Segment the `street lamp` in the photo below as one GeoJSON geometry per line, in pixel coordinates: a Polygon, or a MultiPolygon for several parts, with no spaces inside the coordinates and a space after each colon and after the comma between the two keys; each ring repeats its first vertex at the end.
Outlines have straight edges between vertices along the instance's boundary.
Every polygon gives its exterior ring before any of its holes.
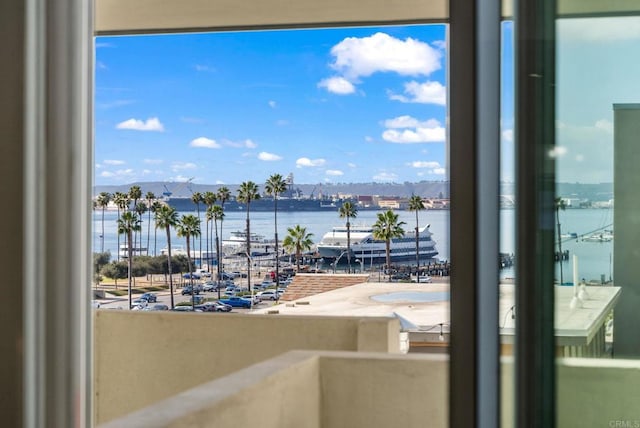
{"type": "Polygon", "coordinates": [[[360,259],[356,259],[355,262],[360,263],[361,267],[361,269],[360,273],[364,273],[364,261],[360,259]]]}

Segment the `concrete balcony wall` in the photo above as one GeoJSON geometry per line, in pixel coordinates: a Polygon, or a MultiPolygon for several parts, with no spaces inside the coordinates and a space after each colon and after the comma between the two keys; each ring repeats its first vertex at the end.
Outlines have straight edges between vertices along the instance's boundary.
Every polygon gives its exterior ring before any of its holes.
{"type": "Polygon", "coordinates": [[[106,424],[101,428],[141,428],[214,426],[218,428],[259,426],[263,428],[386,428],[393,427],[420,428],[426,427],[443,428],[447,427],[447,357],[440,355],[394,355],[375,353],[293,351],[189,390],[106,424]]]}
{"type": "Polygon", "coordinates": [[[96,423],[103,423],[194,387],[272,358],[291,350],[336,350],[399,353],[399,321],[394,318],[326,317],[300,316],[225,314],[201,314],[97,310],[95,314],[94,343],[94,416],[96,423]]]}

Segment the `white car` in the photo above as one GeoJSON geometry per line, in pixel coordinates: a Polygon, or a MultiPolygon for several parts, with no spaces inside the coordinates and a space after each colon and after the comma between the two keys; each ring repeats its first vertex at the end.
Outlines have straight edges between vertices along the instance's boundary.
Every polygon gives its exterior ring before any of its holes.
{"type": "Polygon", "coordinates": [[[414,282],[421,283],[431,283],[433,278],[428,275],[422,275],[417,277],[417,280],[414,279],[414,282]]]}
{"type": "Polygon", "coordinates": [[[280,298],[282,294],[280,290],[278,292],[276,296],[276,290],[267,290],[261,292],[257,294],[260,299],[263,300],[276,300],[280,298]]]}
{"type": "Polygon", "coordinates": [[[131,309],[134,310],[141,310],[147,307],[148,303],[147,299],[139,298],[137,299],[132,301],[132,305],[131,309]]]}

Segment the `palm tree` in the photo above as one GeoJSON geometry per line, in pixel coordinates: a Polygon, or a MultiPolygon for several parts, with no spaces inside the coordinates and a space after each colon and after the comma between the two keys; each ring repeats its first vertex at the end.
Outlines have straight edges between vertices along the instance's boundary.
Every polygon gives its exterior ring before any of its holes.
{"type": "Polygon", "coordinates": [[[279,278],[279,246],[277,220],[277,207],[278,195],[285,191],[287,187],[286,182],[280,174],[272,174],[265,184],[265,190],[266,194],[274,197],[274,227],[275,249],[275,269],[276,291],[276,299],[278,298],[279,278]]]}
{"type": "MultiPolygon", "coordinates": [[[[200,210],[199,206],[202,201],[203,201],[203,197],[201,193],[199,192],[193,192],[191,198],[192,202],[196,205],[197,211],[197,217],[200,222],[201,222],[200,210]]],[[[200,263],[200,268],[202,268],[202,246],[201,237],[199,241],[200,263]]]]}
{"type": "MultiPolygon", "coordinates": [[[[205,233],[206,241],[206,251],[208,255],[207,257],[208,263],[208,272],[211,273],[211,269],[210,256],[211,252],[210,243],[210,239],[209,224],[211,219],[207,215],[208,212],[215,203],[217,201],[217,197],[215,193],[210,191],[206,191],[203,195],[202,199],[206,207],[205,211],[206,227],[206,235],[205,233]]],[[[217,254],[217,247],[216,252],[217,254]]]]}
{"type": "Polygon", "coordinates": [[[128,293],[129,309],[131,309],[132,301],[132,268],[133,256],[132,233],[141,230],[140,221],[137,214],[129,211],[124,213],[121,218],[118,219],[118,233],[122,233],[126,235],[128,239],[128,279],[128,293]]]}
{"type": "MultiPolygon", "coordinates": [[[[114,202],[117,206],[118,212],[117,216],[119,221],[120,217],[121,209],[123,212],[128,209],[129,203],[128,194],[120,192],[115,192],[113,198],[114,202]]],[[[119,263],[120,259],[120,232],[118,232],[117,241],[117,249],[118,253],[117,260],[119,263]]]]}
{"type": "Polygon", "coordinates": [[[405,232],[402,227],[406,222],[398,222],[398,215],[394,213],[390,208],[389,210],[377,214],[377,220],[373,227],[373,239],[384,240],[386,245],[386,263],[387,269],[390,273],[391,264],[390,251],[390,243],[392,239],[402,237],[405,232]]]}
{"type": "Polygon", "coordinates": [[[147,255],[149,255],[150,241],[150,234],[151,216],[153,203],[156,198],[154,193],[150,191],[146,193],[145,198],[147,202],[148,219],[147,232],[147,246],[146,244],[147,251],[147,255]]]}
{"type": "Polygon", "coordinates": [[[409,211],[415,211],[416,217],[415,237],[416,251],[416,275],[419,275],[419,224],[418,211],[426,209],[423,202],[422,197],[413,194],[409,200],[409,211]]]}
{"type": "Polygon", "coordinates": [[[283,245],[287,251],[296,253],[296,263],[297,271],[300,271],[300,261],[302,252],[310,250],[313,244],[311,237],[314,235],[311,233],[307,233],[306,228],[299,225],[288,228],[288,234],[283,241],[283,245]]]}
{"type": "Polygon", "coordinates": [[[158,229],[157,221],[155,218],[155,213],[157,213],[159,209],[164,205],[157,200],[155,200],[152,204],[150,209],[150,213],[154,213],[154,220],[156,224],[155,223],[154,232],[154,249],[153,256],[155,257],[157,254],[157,227],[158,229]]]}
{"type": "Polygon", "coordinates": [[[561,240],[561,227],[559,215],[560,210],[564,211],[567,206],[566,201],[560,197],[555,197],[554,204],[556,213],[556,217],[558,236],[558,254],[560,266],[560,285],[564,284],[563,283],[563,258],[561,240]]]}
{"type": "MultiPolygon", "coordinates": [[[[217,279],[216,283],[219,284],[219,280],[221,279],[221,250],[219,242],[218,230],[217,225],[219,219],[221,224],[225,215],[221,206],[217,205],[213,205],[207,209],[206,216],[208,221],[214,220],[215,240],[216,249],[217,265],[217,279]]],[[[218,287],[218,298],[220,298],[220,287],[218,287]]]]}
{"type": "MultiPolygon", "coordinates": [[[[130,198],[133,202],[133,209],[137,211],[138,200],[142,198],[142,191],[140,187],[141,186],[134,185],[130,187],[128,194],[129,200],[130,198]]],[[[134,247],[136,246],[137,232],[134,235],[134,247]]]]}
{"type": "MultiPolygon", "coordinates": [[[[229,201],[231,197],[231,193],[229,189],[225,186],[221,186],[217,191],[217,197],[221,207],[224,212],[224,206],[225,202],[229,201]]],[[[220,238],[222,241],[223,233],[223,224],[221,219],[220,228],[220,238]]],[[[222,250],[222,246],[220,246],[220,250],[222,250]]]]}
{"type": "Polygon", "coordinates": [[[347,239],[347,254],[348,268],[348,272],[351,273],[351,261],[350,238],[350,218],[356,218],[358,211],[356,206],[351,202],[347,200],[339,209],[339,215],[341,219],[346,217],[347,239]]]}
{"type": "MultiPolygon", "coordinates": [[[[135,211],[138,215],[141,223],[142,223],[143,214],[147,212],[148,208],[146,204],[142,202],[140,202],[134,207],[135,211]]],[[[142,245],[142,234],[141,232],[140,237],[138,243],[138,255],[142,255],[141,251],[142,245]]],[[[134,246],[135,248],[136,241],[134,237],[134,246]]]]}
{"type": "Polygon", "coordinates": [[[97,198],[97,207],[102,208],[101,231],[102,229],[101,236],[101,253],[104,253],[104,216],[105,210],[111,200],[111,194],[107,192],[101,192],[97,198]]]}
{"type": "Polygon", "coordinates": [[[177,226],[179,220],[177,212],[174,208],[167,205],[162,205],[156,209],[155,214],[156,229],[161,228],[165,229],[167,238],[167,261],[169,277],[171,305],[172,310],[174,308],[173,273],[171,263],[171,228],[177,226]]]}
{"type": "Polygon", "coordinates": [[[192,299],[192,308],[195,309],[195,291],[193,285],[193,278],[190,245],[190,237],[197,237],[201,236],[200,221],[198,217],[191,215],[183,215],[177,226],[177,236],[186,238],[186,243],[188,266],[192,292],[191,291],[192,299]]]}
{"type": "Polygon", "coordinates": [[[251,291],[251,258],[250,235],[250,205],[251,201],[259,199],[260,197],[257,184],[251,181],[241,182],[238,192],[237,200],[246,204],[246,245],[247,267],[248,290],[251,291]]]}

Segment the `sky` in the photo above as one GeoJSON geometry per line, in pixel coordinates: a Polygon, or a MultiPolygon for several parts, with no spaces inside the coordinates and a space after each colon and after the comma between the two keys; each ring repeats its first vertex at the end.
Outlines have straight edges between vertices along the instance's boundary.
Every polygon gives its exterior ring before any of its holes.
{"type": "MultiPolygon", "coordinates": [[[[286,30],[99,37],[95,38],[95,183],[99,185],[152,181],[191,181],[201,184],[236,184],[249,179],[261,184],[273,173],[293,174],[295,183],[397,182],[448,179],[446,116],[447,73],[446,28],[443,24],[388,27],[286,30]]],[[[548,155],[557,158],[557,179],[562,182],[611,182],[613,178],[613,103],[640,101],[640,18],[559,19],[557,27],[557,51],[556,148],[548,155]]],[[[514,181],[513,58],[513,25],[508,21],[502,25],[501,110],[501,180],[514,181]]]]}
{"type": "Polygon", "coordinates": [[[96,37],[95,116],[95,184],[120,184],[138,181],[183,181],[189,179],[201,184],[234,183],[250,180],[261,183],[272,173],[293,174],[296,183],[365,182],[396,182],[446,179],[446,69],[445,26],[441,25],[370,28],[354,28],[114,37],[96,37]]]}

